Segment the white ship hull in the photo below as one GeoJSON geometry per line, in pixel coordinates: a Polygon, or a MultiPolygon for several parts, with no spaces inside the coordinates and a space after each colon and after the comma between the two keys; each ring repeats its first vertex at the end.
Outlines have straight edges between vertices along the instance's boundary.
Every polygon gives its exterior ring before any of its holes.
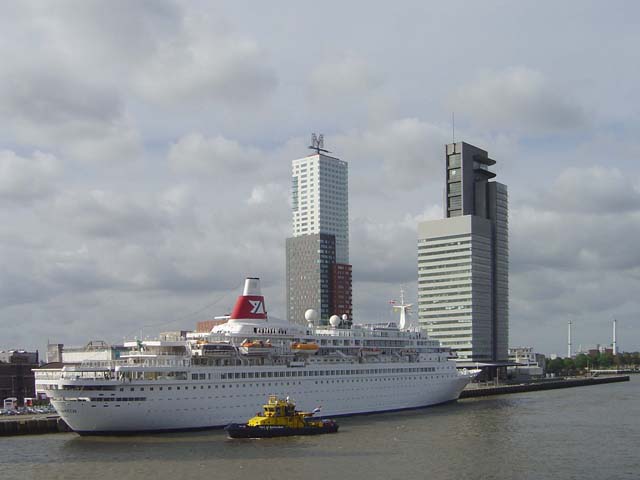
{"type": "MultiPolygon", "coordinates": [[[[281,378],[271,381],[232,381],[222,382],[190,381],[168,384],[121,383],[103,382],[104,387],[116,386],[116,390],[89,390],[72,399],[57,399],[52,402],[59,414],[74,431],[83,434],[106,434],[214,428],[245,421],[259,410],[268,395],[290,396],[302,410],[310,410],[321,405],[321,415],[326,417],[380,412],[425,407],[456,400],[470,378],[448,368],[441,373],[384,373],[372,375],[344,375],[327,376],[320,380],[316,377],[281,378]]],[[[416,363],[404,365],[416,369],[416,363]]],[[[395,370],[402,370],[396,363],[395,370]]]]}

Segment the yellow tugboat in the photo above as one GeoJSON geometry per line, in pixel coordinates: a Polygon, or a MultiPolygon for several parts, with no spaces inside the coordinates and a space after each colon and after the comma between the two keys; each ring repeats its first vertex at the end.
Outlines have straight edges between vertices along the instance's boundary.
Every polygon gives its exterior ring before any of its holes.
{"type": "Polygon", "coordinates": [[[301,435],[311,435],[327,433],[336,433],[339,425],[332,420],[313,419],[312,417],[319,409],[309,412],[299,412],[295,410],[295,405],[288,399],[281,399],[274,395],[268,398],[268,403],[263,406],[263,412],[250,419],[246,424],[230,424],[225,428],[230,438],[258,438],[301,435]]]}

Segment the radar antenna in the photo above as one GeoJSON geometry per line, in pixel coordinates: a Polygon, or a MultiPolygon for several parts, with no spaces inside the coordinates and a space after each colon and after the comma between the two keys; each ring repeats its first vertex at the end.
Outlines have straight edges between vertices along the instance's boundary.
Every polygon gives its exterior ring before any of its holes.
{"type": "Polygon", "coordinates": [[[332,153],[328,150],[324,149],[324,135],[322,134],[317,135],[316,133],[312,133],[311,138],[311,145],[307,148],[314,150],[319,154],[322,152],[325,153],[332,153]]]}

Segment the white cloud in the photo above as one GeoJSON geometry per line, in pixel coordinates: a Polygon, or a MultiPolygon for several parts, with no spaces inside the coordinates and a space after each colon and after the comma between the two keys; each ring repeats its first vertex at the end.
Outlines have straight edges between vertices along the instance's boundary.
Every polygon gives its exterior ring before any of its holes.
{"type": "Polygon", "coordinates": [[[0,152],[0,199],[14,203],[27,204],[35,200],[44,198],[54,193],[56,188],[55,179],[59,172],[59,163],[55,156],[36,151],[31,158],[19,156],[14,151],[4,150],[0,152]]]}
{"type": "Polygon", "coordinates": [[[71,72],[61,72],[48,62],[44,67],[22,70],[18,69],[0,73],[0,118],[5,118],[5,124],[19,142],[59,151],[65,156],[81,161],[113,161],[119,163],[138,157],[140,151],[139,136],[124,113],[123,101],[116,90],[76,79],[71,72]]]}
{"type": "Polygon", "coordinates": [[[546,189],[537,189],[538,198],[526,205],[514,208],[511,213],[512,252],[517,270],[530,271],[539,268],[556,268],[564,272],[570,271],[597,272],[615,271],[624,276],[631,269],[640,267],[640,254],[633,244],[622,239],[640,237],[640,195],[636,186],[638,179],[633,176],[623,176],[617,168],[594,167],[572,168],[561,171],[546,189]]]}
{"type": "Polygon", "coordinates": [[[194,202],[194,197],[193,192],[189,185],[185,184],[179,184],[170,187],[160,195],[159,203],[160,207],[171,215],[184,215],[186,212],[194,202]]]}
{"type": "Polygon", "coordinates": [[[141,0],[132,3],[125,0],[113,0],[108,9],[99,1],[79,1],[75,0],[53,3],[26,0],[20,3],[21,11],[16,12],[17,24],[5,25],[10,29],[17,27],[15,33],[25,35],[20,45],[14,45],[14,51],[29,50],[31,54],[47,53],[43,57],[54,60],[64,68],[82,69],[85,78],[107,81],[113,78],[121,85],[128,82],[131,70],[137,68],[157,50],[161,39],[174,36],[180,33],[184,9],[174,0],[141,0]]]}
{"type": "Polygon", "coordinates": [[[588,122],[585,110],[571,98],[571,91],[562,91],[540,72],[526,67],[514,67],[499,71],[486,71],[460,88],[455,95],[453,101],[455,111],[469,118],[474,125],[482,125],[488,128],[506,131],[517,131],[522,134],[538,134],[548,132],[561,132],[585,126],[588,122]]]}
{"type": "Polygon", "coordinates": [[[119,164],[142,158],[144,154],[139,130],[141,121],[154,121],[145,117],[148,107],[159,105],[163,108],[193,109],[214,108],[221,116],[223,107],[229,107],[227,114],[235,115],[239,106],[252,108],[269,97],[276,87],[277,79],[264,51],[250,36],[241,34],[225,22],[223,15],[210,14],[195,6],[185,6],[168,1],[150,2],[142,1],[132,5],[119,1],[106,10],[99,2],[70,2],[53,5],[27,2],[12,11],[18,23],[0,22],[12,40],[0,43],[5,68],[0,68],[0,117],[17,142],[50,150],[67,159],[119,164]]]}
{"type": "Polygon", "coordinates": [[[617,168],[608,168],[601,166],[592,166],[588,167],[570,167],[559,174],[545,199],[546,208],[561,212],[580,212],[586,214],[619,214],[630,211],[640,211],[640,191],[638,184],[640,177],[625,175],[617,168]]]}
{"type": "Polygon", "coordinates": [[[401,189],[412,190],[429,183],[441,181],[441,162],[447,135],[443,128],[416,118],[403,118],[388,122],[374,128],[361,131],[355,130],[331,139],[336,145],[344,158],[355,159],[350,164],[351,171],[372,179],[372,184],[360,180],[353,182],[355,191],[369,189],[378,192],[387,188],[392,190],[401,189]]]}
{"type": "Polygon", "coordinates": [[[258,185],[253,188],[250,196],[247,200],[248,205],[268,204],[275,200],[281,202],[288,202],[289,198],[289,191],[280,184],[275,184],[272,183],[264,185],[258,185]]]}
{"type": "Polygon", "coordinates": [[[152,101],[168,105],[182,105],[186,102],[196,105],[220,103],[235,106],[241,105],[248,106],[263,100],[271,94],[277,85],[277,79],[275,73],[265,60],[265,53],[254,40],[232,31],[220,22],[217,22],[210,17],[201,18],[195,13],[183,17],[181,31],[159,41],[155,50],[136,72],[134,79],[136,88],[140,95],[152,101]]]}
{"type": "Polygon", "coordinates": [[[73,73],[49,64],[44,66],[32,66],[24,68],[3,70],[0,79],[0,111],[5,114],[18,116],[26,121],[40,125],[63,124],[68,122],[93,123],[111,122],[121,116],[122,102],[115,90],[75,78],[73,73]]]}
{"type": "Polygon", "coordinates": [[[76,190],[65,192],[56,199],[56,213],[67,226],[75,230],[78,234],[88,237],[117,240],[125,243],[140,236],[148,238],[152,236],[158,239],[163,232],[173,226],[173,219],[168,212],[162,208],[162,202],[152,196],[141,194],[125,194],[121,192],[101,190],[93,190],[87,191],[76,190]]]}
{"type": "Polygon", "coordinates": [[[321,103],[328,102],[333,105],[337,103],[361,98],[369,94],[382,83],[380,75],[374,72],[373,68],[361,58],[347,56],[336,61],[328,61],[317,64],[309,74],[309,93],[313,101],[321,103]]]}
{"type": "MultiPolygon", "coordinates": [[[[190,172],[198,174],[206,174],[218,176],[225,174],[235,176],[257,170],[260,166],[261,152],[256,148],[244,146],[238,142],[219,135],[209,138],[199,133],[191,133],[181,138],[171,146],[168,155],[169,164],[177,171],[190,172]]],[[[228,179],[220,179],[226,183],[228,179]]]]}

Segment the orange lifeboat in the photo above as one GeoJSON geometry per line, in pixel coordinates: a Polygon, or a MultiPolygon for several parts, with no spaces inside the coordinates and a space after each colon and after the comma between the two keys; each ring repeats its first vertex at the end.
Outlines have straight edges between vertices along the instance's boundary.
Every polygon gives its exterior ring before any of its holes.
{"type": "Polygon", "coordinates": [[[249,355],[255,355],[266,354],[271,352],[273,347],[269,341],[264,342],[261,340],[244,340],[241,344],[239,349],[242,354],[249,355]]]}
{"type": "Polygon", "coordinates": [[[305,343],[299,342],[295,342],[291,344],[291,350],[297,353],[308,354],[312,354],[316,353],[319,349],[318,344],[313,342],[305,343]]]}

